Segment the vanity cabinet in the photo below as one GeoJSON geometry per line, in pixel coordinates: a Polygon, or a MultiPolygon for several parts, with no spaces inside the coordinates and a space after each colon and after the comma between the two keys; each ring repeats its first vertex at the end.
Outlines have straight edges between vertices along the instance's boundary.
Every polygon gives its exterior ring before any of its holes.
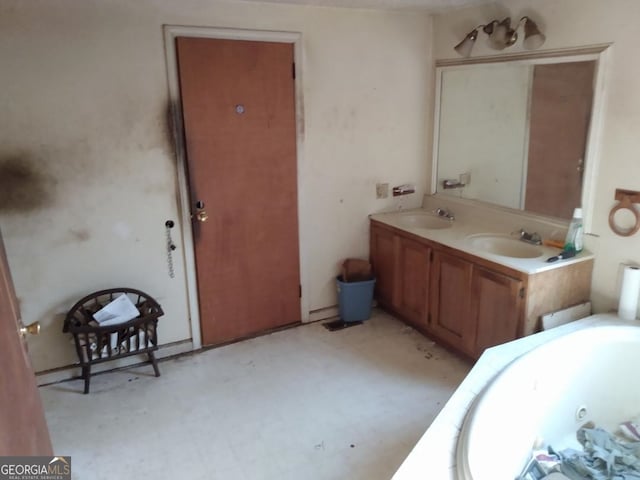
{"type": "Polygon", "coordinates": [[[476,331],[471,355],[478,358],[486,348],[510,341],[518,338],[518,326],[522,324],[525,291],[523,281],[483,267],[474,266],[471,287],[471,323],[475,325],[476,331]]]}
{"type": "Polygon", "coordinates": [[[427,330],[451,346],[469,355],[473,354],[475,328],[472,322],[471,307],[471,290],[472,286],[473,264],[456,256],[442,252],[435,251],[432,258],[431,271],[432,285],[430,291],[430,304],[427,330]]]}
{"type": "Polygon", "coordinates": [[[527,274],[477,256],[455,249],[376,221],[371,220],[371,260],[377,280],[376,295],[379,305],[424,333],[471,358],[478,358],[485,349],[539,331],[541,315],[589,300],[593,260],[587,260],[534,274],[527,274]]]}
{"type": "Polygon", "coordinates": [[[395,304],[398,311],[410,322],[418,327],[428,328],[428,320],[429,267],[431,251],[430,247],[411,239],[399,236],[399,244],[397,268],[397,300],[395,304]]]}
{"type": "Polygon", "coordinates": [[[375,261],[371,263],[376,266],[374,272],[376,277],[375,292],[375,297],[380,305],[389,309],[395,310],[398,303],[395,292],[397,283],[395,277],[398,270],[395,265],[399,241],[400,237],[392,231],[384,228],[377,227],[371,229],[370,242],[370,248],[371,256],[375,257],[375,261]]]}
{"type": "Polygon", "coordinates": [[[404,319],[418,327],[427,327],[427,322],[429,267],[431,248],[423,243],[380,227],[371,229],[370,250],[376,278],[375,295],[379,304],[387,309],[401,314],[404,319]]]}

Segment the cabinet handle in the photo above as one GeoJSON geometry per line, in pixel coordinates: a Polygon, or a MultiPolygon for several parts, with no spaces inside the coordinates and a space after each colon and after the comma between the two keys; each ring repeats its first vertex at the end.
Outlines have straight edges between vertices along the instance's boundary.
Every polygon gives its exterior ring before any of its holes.
{"type": "Polygon", "coordinates": [[[520,298],[524,298],[525,294],[525,290],[524,288],[520,288],[519,292],[519,296],[520,298]]]}

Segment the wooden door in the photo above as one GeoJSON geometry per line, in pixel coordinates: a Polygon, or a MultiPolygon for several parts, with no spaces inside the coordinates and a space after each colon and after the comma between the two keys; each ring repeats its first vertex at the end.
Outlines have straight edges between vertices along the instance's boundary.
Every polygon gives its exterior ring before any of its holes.
{"type": "Polygon", "coordinates": [[[196,215],[198,201],[203,203],[209,219],[193,225],[202,336],[204,345],[221,343],[300,321],[300,307],[295,100],[292,44],[238,41],[183,37],[177,39],[177,48],[192,210],[196,215]]]}
{"type": "Polygon", "coordinates": [[[419,327],[428,328],[427,319],[428,313],[429,269],[431,248],[413,240],[401,237],[400,241],[399,258],[398,266],[399,270],[399,299],[398,310],[407,320],[419,327]]]}
{"type": "Polygon", "coordinates": [[[15,294],[1,234],[0,235],[0,365],[0,432],[0,456],[16,455],[21,456],[41,455],[48,456],[53,454],[49,433],[46,423],[40,396],[36,384],[25,342],[19,332],[21,325],[18,303],[15,294]]]}
{"type": "Polygon", "coordinates": [[[530,130],[525,205],[527,211],[568,219],[572,218],[573,210],[581,205],[581,198],[586,142],[590,121],[592,102],[595,65],[594,61],[534,66],[530,119],[530,130]]]}
{"type": "Polygon", "coordinates": [[[457,257],[434,250],[433,261],[431,267],[431,292],[430,318],[429,325],[434,334],[450,346],[470,355],[473,355],[475,330],[470,309],[471,284],[473,265],[469,262],[457,257]]]}
{"type": "Polygon", "coordinates": [[[475,343],[475,356],[479,357],[485,349],[503,343],[516,339],[519,325],[524,314],[523,305],[523,281],[477,266],[473,270],[471,311],[474,318],[473,322],[476,326],[475,343]]]}
{"type": "Polygon", "coordinates": [[[397,236],[392,232],[373,224],[372,223],[370,231],[370,254],[372,266],[376,278],[375,293],[376,299],[381,306],[394,310],[397,303],[396,298],[397,296],[396,291],[398,283],[396,276],[398,270],[396,265],[397,257],[397,236]]]}

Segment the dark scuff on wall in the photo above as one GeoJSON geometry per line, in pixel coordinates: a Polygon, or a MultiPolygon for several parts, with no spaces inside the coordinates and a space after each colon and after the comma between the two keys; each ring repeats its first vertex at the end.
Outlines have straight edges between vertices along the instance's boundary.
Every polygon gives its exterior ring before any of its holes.
{"type": "Polygon", "coordinates": [[[0,214],[21,214],[53,206],[55,189],[57,182],[54,178],[43,172],[40,163],[27,154],[0,154],[0,214]]]}

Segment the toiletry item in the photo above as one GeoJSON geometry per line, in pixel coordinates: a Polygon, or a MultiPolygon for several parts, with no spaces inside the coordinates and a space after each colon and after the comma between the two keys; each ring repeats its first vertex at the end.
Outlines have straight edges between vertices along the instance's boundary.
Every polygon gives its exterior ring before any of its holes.
{"type": "Polygon", "coordinates": [[[572,250],[569,250],[565,249],[557,255],[551,257],[547,259],[547,262],[553,262],[562,259],[570,258],[575,256],[576,255],[576,251],[571,249],[572,250]]]}
{"type": "Polygon", "coordinates": [[[583,247],[583,235],[582,212],[582,208],[575,208],[571,222],[565,239],[564,250],[572,250],[578,253],[582,251],[583,247]]]}
{"type": "Polygon", "coordinates": [[[625,320],[631,320],[636,319],[640,292],[640,267],[628,265],[624,267],[618,309],[618,316],[625,320]]]}

